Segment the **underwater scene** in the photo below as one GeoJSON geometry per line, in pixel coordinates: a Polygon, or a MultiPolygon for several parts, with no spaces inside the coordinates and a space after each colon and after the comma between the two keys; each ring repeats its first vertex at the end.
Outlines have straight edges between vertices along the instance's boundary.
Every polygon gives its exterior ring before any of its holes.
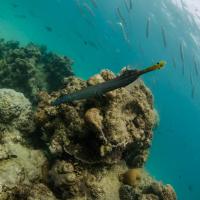
{"type": "Polygon", "coordinates": [[[159,200],[200,200],[200,11],[200,0],[0,0],[0,200],[159,200]]]}

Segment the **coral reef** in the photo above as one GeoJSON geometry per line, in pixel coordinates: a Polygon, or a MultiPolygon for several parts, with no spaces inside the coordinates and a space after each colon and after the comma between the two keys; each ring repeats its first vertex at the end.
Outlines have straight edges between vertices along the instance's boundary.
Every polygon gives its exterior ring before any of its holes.
{"type": "Polygon", "coordinates": [[[14,41],[5,42],[4,40],[0,40],[0,88],[11,88],[23,93],[33,102],[35,102],[37,93],[42,90],[51,91],[60,87],[63,80],[66,76],[72,75],[71,66],[72,63],[69,58],[59,56],[50,52],[47,52],[45,47],[37,46],[31,43],[24,47],[20,47],[18,42],[14,41]]]}
{"type": "Polygon", "coordinates": [[[51,96],[46,93],[41,93],[41,99],[36,114],[36,120],[43,132],[43,137],[46,141],[52,154],[56,156],[68,155],[72,157],[76,160],[84,163],[93,164],[101,163],[106,164],[111,164],[116,163],[124,158],[131,167],[141,167],[146,159],[148,150],[151,143],[152,133],[152,129],[156,122],[155,113],[153,109],[153,98],[150,92],[141,81],[140,81],[125,88],[118,89],[114,91],[107,93],[99,99],[95,99],[83,100],[55,107],[51,105],[51,101],[60,95],[69,93],[99,82],[103,80],[107,80],[113,77],[113,73],[106,71],[102,71],[101,74],[91,78],[87,82],[73,77],[68,78],[64,88],[57,92],[53,92],[51,96]]]}
{"type": "Polygon", "coordinates": [[[28,137],[34,130],[33,114],[30,102],[25,98],[23,94],[18,93],[11,89],[0,89],[0,199],[13,199],[7,197],[8,193],[16,187],[22,184],[31,184],[36,181],[43,180],[45,176],[44,170],[47,164],[47,160],[41,150],[35,149],[29,146],[28,137]],[[6,190],[7,192],[3,191],[6,190]]]}
{"type": "Polygon", "coordinates": [[[14,90],[10,89],[0,89],[0,130],[3,130],[7,128],[11,129],[15,129],[19,131],[33,132],[34,128],[33,115],[32,107],[31,104],[28,99],[26,99],[22,93],[15,92],[14,90]]]}
{"type": "Polygon", "coordinates": [[[168,186],[161,185],[162,189],[156,192],[145,193],[146,188],[152,188],[153,183],[160,184],[155,181],[150,181],[150,176],[144,176],[144,170],[141,169],[147,158],[149,148],[151,144],[152,136],[152,130],[157,122],[156,114],[153,108],[153,97],[150,91],[141,80],[124,88],[121,88],[107,93],[101,97],[85,100],[76,101],[58,106],[52,106],[51,102],[62,95],[68,94],[86,87],[92,85],[114,78],[116,76],[110,71],[104,70],[99,74],[95,75],[86,81],[73,77],[65,78],[65,84],[62,90],[49,94],[45,92],[40,93],[40,101],[35,116],[35,120],[38,128],[42,134],[42,138],[49,150],[49,154],[53,157],[53,162],[48,174],[48,183],[50,187],[59,199],[86,199],[90,200],[132,199],[136,200],[143,199],[161,199],[163,194],[169,195],[169,200],[177,198],[168,191],[168,186]],[[127,166],[132,168],[128,170],[127,166]]]}
{"type": "MultiPolygon", "coordinates": [[[[176,195],[173,189],[170,185],[164,185],[150,177],[144,170],[143,166],[147,158],[149,148],[151,144],[152,136],[152,130],[156,123],[156,116],[153,106],[153,98],[150,91],[141,80],[124,88],[118,89],[107,93],[101,97],[85,100],[76,101],[58,106],[52,106],[51,102],[60,96],[113,78],[115,75],[111,72],[107,70],[103,70],[100,74],[96,75],[85,81],[72,76],[68,77],[64,79],[64,88],[50,94],[46,92],[40,92],[39,104],[36,111],[34,111],[29,100],[23,94],[10,89],[0,89],[0,199],[5,200],[85,200],[176,200],[176,195]]],[[[15,45],[11,43],[8,45],[15,45]]]]}

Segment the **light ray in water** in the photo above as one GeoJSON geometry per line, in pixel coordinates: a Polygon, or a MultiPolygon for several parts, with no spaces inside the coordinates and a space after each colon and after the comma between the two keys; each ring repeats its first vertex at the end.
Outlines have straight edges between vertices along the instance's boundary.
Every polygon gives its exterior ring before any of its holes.
{"type": "Polygon", "coordinates": [[[164,47],[167,48],[167,43],[165,30],[163,26],[161,28],[162,38],[164,47]]]}
{"type": "Polygon", "coordinates": [[[146,38],[148,39],[149,38],[150,24],[150,20],[151,20],[149,16],[146,23],[146,38]]]}

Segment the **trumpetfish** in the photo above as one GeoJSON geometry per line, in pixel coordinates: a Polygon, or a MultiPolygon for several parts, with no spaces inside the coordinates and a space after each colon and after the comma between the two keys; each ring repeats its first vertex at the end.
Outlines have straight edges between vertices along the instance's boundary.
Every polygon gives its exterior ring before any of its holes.
{"type": "Polygon", "coordinates": [[[161,69],[167,63],[164,61],[160,61],[154,65],[141,70],[133,69],[135,70],[130,69],[125,71],[124,73],[119,76],[115,78],[99,84],[91,86],[88,87],[70,94],[65,95],[58,98],[54,101],[52,103],[53,106],[57,106],[61,104],[71,102],[77,100],[85,99],[89,99],[94,97],[98,97],[106,93],[107,92],[126,86],[137,80],[140,76],[149,72],[159,69],[161,69]]]}

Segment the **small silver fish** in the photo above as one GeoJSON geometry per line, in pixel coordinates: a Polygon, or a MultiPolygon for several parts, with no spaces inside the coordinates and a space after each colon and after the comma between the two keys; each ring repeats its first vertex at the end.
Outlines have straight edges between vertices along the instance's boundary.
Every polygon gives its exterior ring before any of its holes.
{"type": "Polygon", "coordinates": [[[127,25],[127,24],[125,20],[125,19],[121,13],[119,6],[116,11],[117,11],[117,15],[122,23],[124,27],[125,26],[127,25]]]}
{"type": "Polygon", "coordinates": [[[185,72],[185,63],[182,63],[182,73],[184,76],[185,72]]]}
{"type": "Polygon", "coordinates": [[[165,30],[163,26],[161,28],[162,38],[164,47],[167,48],[167,46],[166,35],[165,30]]]}
{"type": "Polygon", "coordinates": [[[194,84],[194,79],[193,81],[192,70],[190,73],[190,82],[193,87],[194,84]]]}
{"type": "Polygon", "coordinates": [[[194,67],[196,75],[199,76],[199,71],[197,61],[194,55],[193,57],[194,67]]]}
{"type": "Polygon", "coordinates": [[[129,0],[129,5],[131,11],[133,7],[133,3],[132,0],[129,0]]]}
{"type": "Polygon", "coordinates": [[[127,0],[124,0],[124,3],[126,8],[129,13],[130,11],[130,10],[127,0]]]}
{"type": "Polygon", "coordinates": [[[184,62],[184,55],[183,44],[181,42],[180,47],[180,53],[181,61],[184,62]]]}
{"type": "Polygon", "coordinates": [[[118,22],[120,23],[117,23],[120,27],[125,41],[128,43],[130,42],[128,38],[128,36],[124,26],[122,22],[118,22]]]}
{"type": "Polygon", "coordinates": [[[147,40],[149,37],[150,23],[150,19],[151,21],[150,17],[148,17],[146,25],[146,36],[147,40]]]}
{"type": "Polygon", "coordinates": [[[83,5],[84,7],[88,12],[91,16],[95,17],[95,13],[94,12],[86,2],[84,2],[83,5]]]}
{"type": "Polygon", "coordinates": [[[97,4],[96,0],[90,0],[90,1],[95,8],[97,8],[97,4]]]}
{"type": "Polygon", "coordinates": [[[94,42],[90,40],[86,42],[88,43],[87,44],[91,47],[95,48],[97,51],[99,49],[98,45],[94,42]]]}
{"type": "Polygon", "coordinates": [[[183,45],[181,42],[180,46],[179,51],[180,49],[180,56],[182,64],[182,72],[184,76],[185,71],[185,67],[184,54],[183,45]]]}
{"type": "Polygon", "coordinates": [[[84,16],[84,12],[81,5],[80,0],[76,0],[75,2],[78,9],[81,15],[84,16]]]}

